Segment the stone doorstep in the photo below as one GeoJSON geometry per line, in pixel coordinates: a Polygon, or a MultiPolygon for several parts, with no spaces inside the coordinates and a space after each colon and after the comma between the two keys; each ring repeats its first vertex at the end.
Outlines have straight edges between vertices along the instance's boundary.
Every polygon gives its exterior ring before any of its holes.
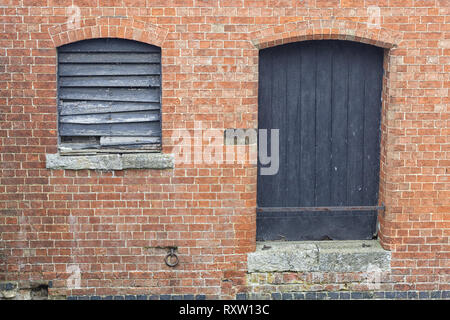
{"type": "Polygon", "coordinates": [[[134,154],[113,154],[91,155],[79,155],[75,156],[55,154],[46,154],[46,169],[57,169],[80,170],[86,169],[107,170],[141,169],[169,169],[174,167],[174,154],[150,153],[138,153],[134,154]]]}
{"type": "Polygon", "coordinates": [[[248,254],[248,272],[331,272],[367,272],[374,271],[381,272],[390,270],[391,252],[383,249],[377,240],[353,240],[349,241],[269,241],[257,242],[256,251],[248,254]]]}

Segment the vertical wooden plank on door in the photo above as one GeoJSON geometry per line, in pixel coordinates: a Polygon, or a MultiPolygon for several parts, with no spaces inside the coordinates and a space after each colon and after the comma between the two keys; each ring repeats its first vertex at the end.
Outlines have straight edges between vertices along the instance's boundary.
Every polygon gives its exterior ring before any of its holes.
{"type": "Polygon", "coordinates": [[[375,47],[365,47],[366,66],[365,79],[364,139],[364,170],[363,174],[364,184],[364,188],[363,203],[367,205],[377,205],[378,200],[379,176],[380,133],[381,103],[383,60],[383,49],[375,47]]]}
{"type": "Polygon", "coordinates": [[[331,43],[328,41],[322,41],[317,44],[316,49],[317,68],[316,71],[316,100],[315,107],[316,111],[315,154],[315,197],[314,202],[316,206],[325,206],[329,205],[330,199],[330,183],[331,151],[331,94],[332,86],[331,82],[332,66],[331,62],[332,56],[331,43]]]}
{"type": "Polygon", "coordinates": [[[333,83],[332,98],[332,108],[331,112],[332,124],[332,143],[331,158],[332,156],[330,181],[331,185],[331,194],[330,205],[337,206],[347,205],[347,132],[348,84],[349,77],[348,72],[348,53],[342,43],[338,42],[333,44],[333,55],[332,78],[333,83]]]}
{"type": "MultiPolygon", "coordinates": [[[[272,80],[273,84],[272,91],[271,117],[272,121],[272,129],[279,129],[279,162],[280,164],[278,172],[274,177],[274,188],[272,191],[272,202],[278,206],[282,207],[286,205],[286,190],[287,186],[285,182],[288,169],[286,166],[288,151],[286,148],[287,144],[286,111],[286,80],[287,70],[286,66],[288,54],[288,50],[283,50],[278,53],[277,57],[273,59],[273,65],[272,80]]],[[[271,144],[273,141],[271,138],[271,144]]]]}
{"type": "Polygon", "coordinates": [[[365,68],[364,65],[366,62],[363,58],[361,44],[352,44],[351,50],[348,56],[349,62],[349,88],[348,111],[348,160],[347,171],[348,183],[347,188],[349,205],[361,205],[363,198],[363,151],[364,133],[363,129],[364,119],[364,72],[365,68]]]}
{"type": "Polygon", "coordinates": [[[300,203],[304,206],[314,206],[315,184],[315,134],[315,122],[316,76],[316,52],[315,47],[311,42],[307,42],[302,45],[300,52],[301,58],[301,91],[299,91],[301,106],[301,121],[299,125],[299,130],[301,130],[300,157],[300,164],[301,170],[299,176],[301,186],[300,203]]]}
{"type": "Polygon", "coordinates": [[[285,155],[286,159],[287,174],[286,181],[287,188],[285,197],[286,199],[286,206],[292,206],[290,207],[300,206],[300,193],[301,185],[298,177],[300,173],[300,148],[301,128],[299,128],[300,107],[299,90],[301,90],[301,83],[300,79],[301,73],[301,57],[298,53],[300,49],[299,45],[297,43],[293,44],[290,44],[288,50],[288,56],[286,62],[289,67],[287,71],[286,98],[286,125],[284,130],[286,130],[287,154],[285,155]]]}

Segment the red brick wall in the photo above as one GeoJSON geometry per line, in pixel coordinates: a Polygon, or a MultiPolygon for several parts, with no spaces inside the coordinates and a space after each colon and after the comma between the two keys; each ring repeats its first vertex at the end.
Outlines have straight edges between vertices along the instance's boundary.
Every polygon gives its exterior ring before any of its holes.
{"type": "Polygon", "coordinates": [[[172,134],[179,129],[192,130],[197,121],[204,128],[257,128],[257,78],[258,48],[307,39],[348,39],[386,47],[383,101],[380,200],[388,208],[380,218],[382,246],[392,251],[392,285],[395,290],[449,290],[450,170],[449,90],[450,84],[450,2],[446,0],[330,0],[106,0],[72,1],[80,8],[81,18],[78,24],[67,20],[76,10],[69,11],[72,0],[1,0],[0,39],[0,280],[53,280],[52,295],[165,294],[205,294],[209,297],[229,298],[245,288],[246,253],[255,249],[256,168],[250,164],[178,165],[172,170],[77,171],[45,169],[45,153],[57,153],[56,47],[69,42],[96,37],[114,37],[134,39],[162,47],[163,98],[162,102],[163,152],[172,152],[172,134]],[[163,263],[165,251],[147,247],[177,245],[181,264],[172,270],[163,263]],[[81,270],[80,289],[70,289],[67,285],[74,270],[81,270]]]}

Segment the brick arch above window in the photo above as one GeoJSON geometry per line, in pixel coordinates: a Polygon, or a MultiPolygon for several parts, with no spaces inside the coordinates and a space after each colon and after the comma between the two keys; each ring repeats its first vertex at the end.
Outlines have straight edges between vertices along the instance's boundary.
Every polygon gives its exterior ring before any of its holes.
{"type": "Polygon", "coordinates": [[[85,18],[78,21],[70,21],[66,23],[49,28],[49,33],[55,47],[82,40],[98,38],[118,38],[139,41],[161,47],[168,33],[167,29],[142,21],[124,17],[111,18],[101,17],[96,18],[85,18]]]}
{"type": "Polygon", "coordinates": [[[309,40],[329,40],[333,39],[354,41],[369,44],[388,49],[396,47],[402,39],[402,33],[397,31],[382,27],[376,27],[366,23],[342,20],[311,20],[288,23],[283,25],[273,26],[254,31],[250,35],[250,39],[257,48],[261,49],[294,42],[309,40]]]}

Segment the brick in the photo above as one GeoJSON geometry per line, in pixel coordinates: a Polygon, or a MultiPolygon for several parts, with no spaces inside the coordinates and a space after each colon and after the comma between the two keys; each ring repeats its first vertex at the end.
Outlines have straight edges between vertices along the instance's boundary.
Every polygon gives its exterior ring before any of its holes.
{"type": "MultiPolygon", "coordinates": [[[[445,217],[449,210],[449,114],[448,81],[450,46],[446,2],[399,0],[377,2],[357,0],[290,1],[225,0],[218,8],[215,1],[174,1],[170,7],[162,0],[119,0],[79,1],[83,17],[78,27],[67,23],[67,8],[72,1],[24,0],[22,6],[1,8],[3,38],[0,42],[0,228],[3,233],[0,257],[8,255],[8,266],[0,269],[0,279],[30,279],[36,276],[52,280],[67,292],[68,299],[179,299],[234,298],[257,295],[274,299],[323,298],[325,293],[307,290],[329,290],[326,297],[346,299],[372,296],[391,299],[448,298],[448,291],[437,291],[449,258],[447,244],[450,225],[445,217]],[[74,170],[46,169],[46,154],[57,153],[56,47],[74,41],[103,36],[128,38],[162,47],[163,63],[162,117],[164,153],[172,153],[173,144],[169,136],[178,130],[191,130],[200,120],[205,128],[244,128],[257,126],[258,49],[308,39],[332,39],[358,41],[385,47],[380,163],[380,201],[386,204],[386,211],[380,215],[379,243],[392,252],[391,267],[376,292],[338,292],[342,290],[363,290],[364,275],[352,272],[263,274],[253,287],[247,287],[247,253],[255,250],[256,168],[248,165],[227,165],[184,164],[162,170],[110,168],[74,170]],[[179,247],[180,264],[173,271],[163,263],[164,250],[142,248],[175,245],[179,247]],[[81,269],[82,289],[68,289],[65,281],[76,267],[81,269]],[[380,20],[367,9],[369,5],[380,5],[380,20]],[[282,291],[281,286],[289,286],[290,291],[282,291]]],[[[135,160],[145,166],[153,165],[135,160]]]]}

